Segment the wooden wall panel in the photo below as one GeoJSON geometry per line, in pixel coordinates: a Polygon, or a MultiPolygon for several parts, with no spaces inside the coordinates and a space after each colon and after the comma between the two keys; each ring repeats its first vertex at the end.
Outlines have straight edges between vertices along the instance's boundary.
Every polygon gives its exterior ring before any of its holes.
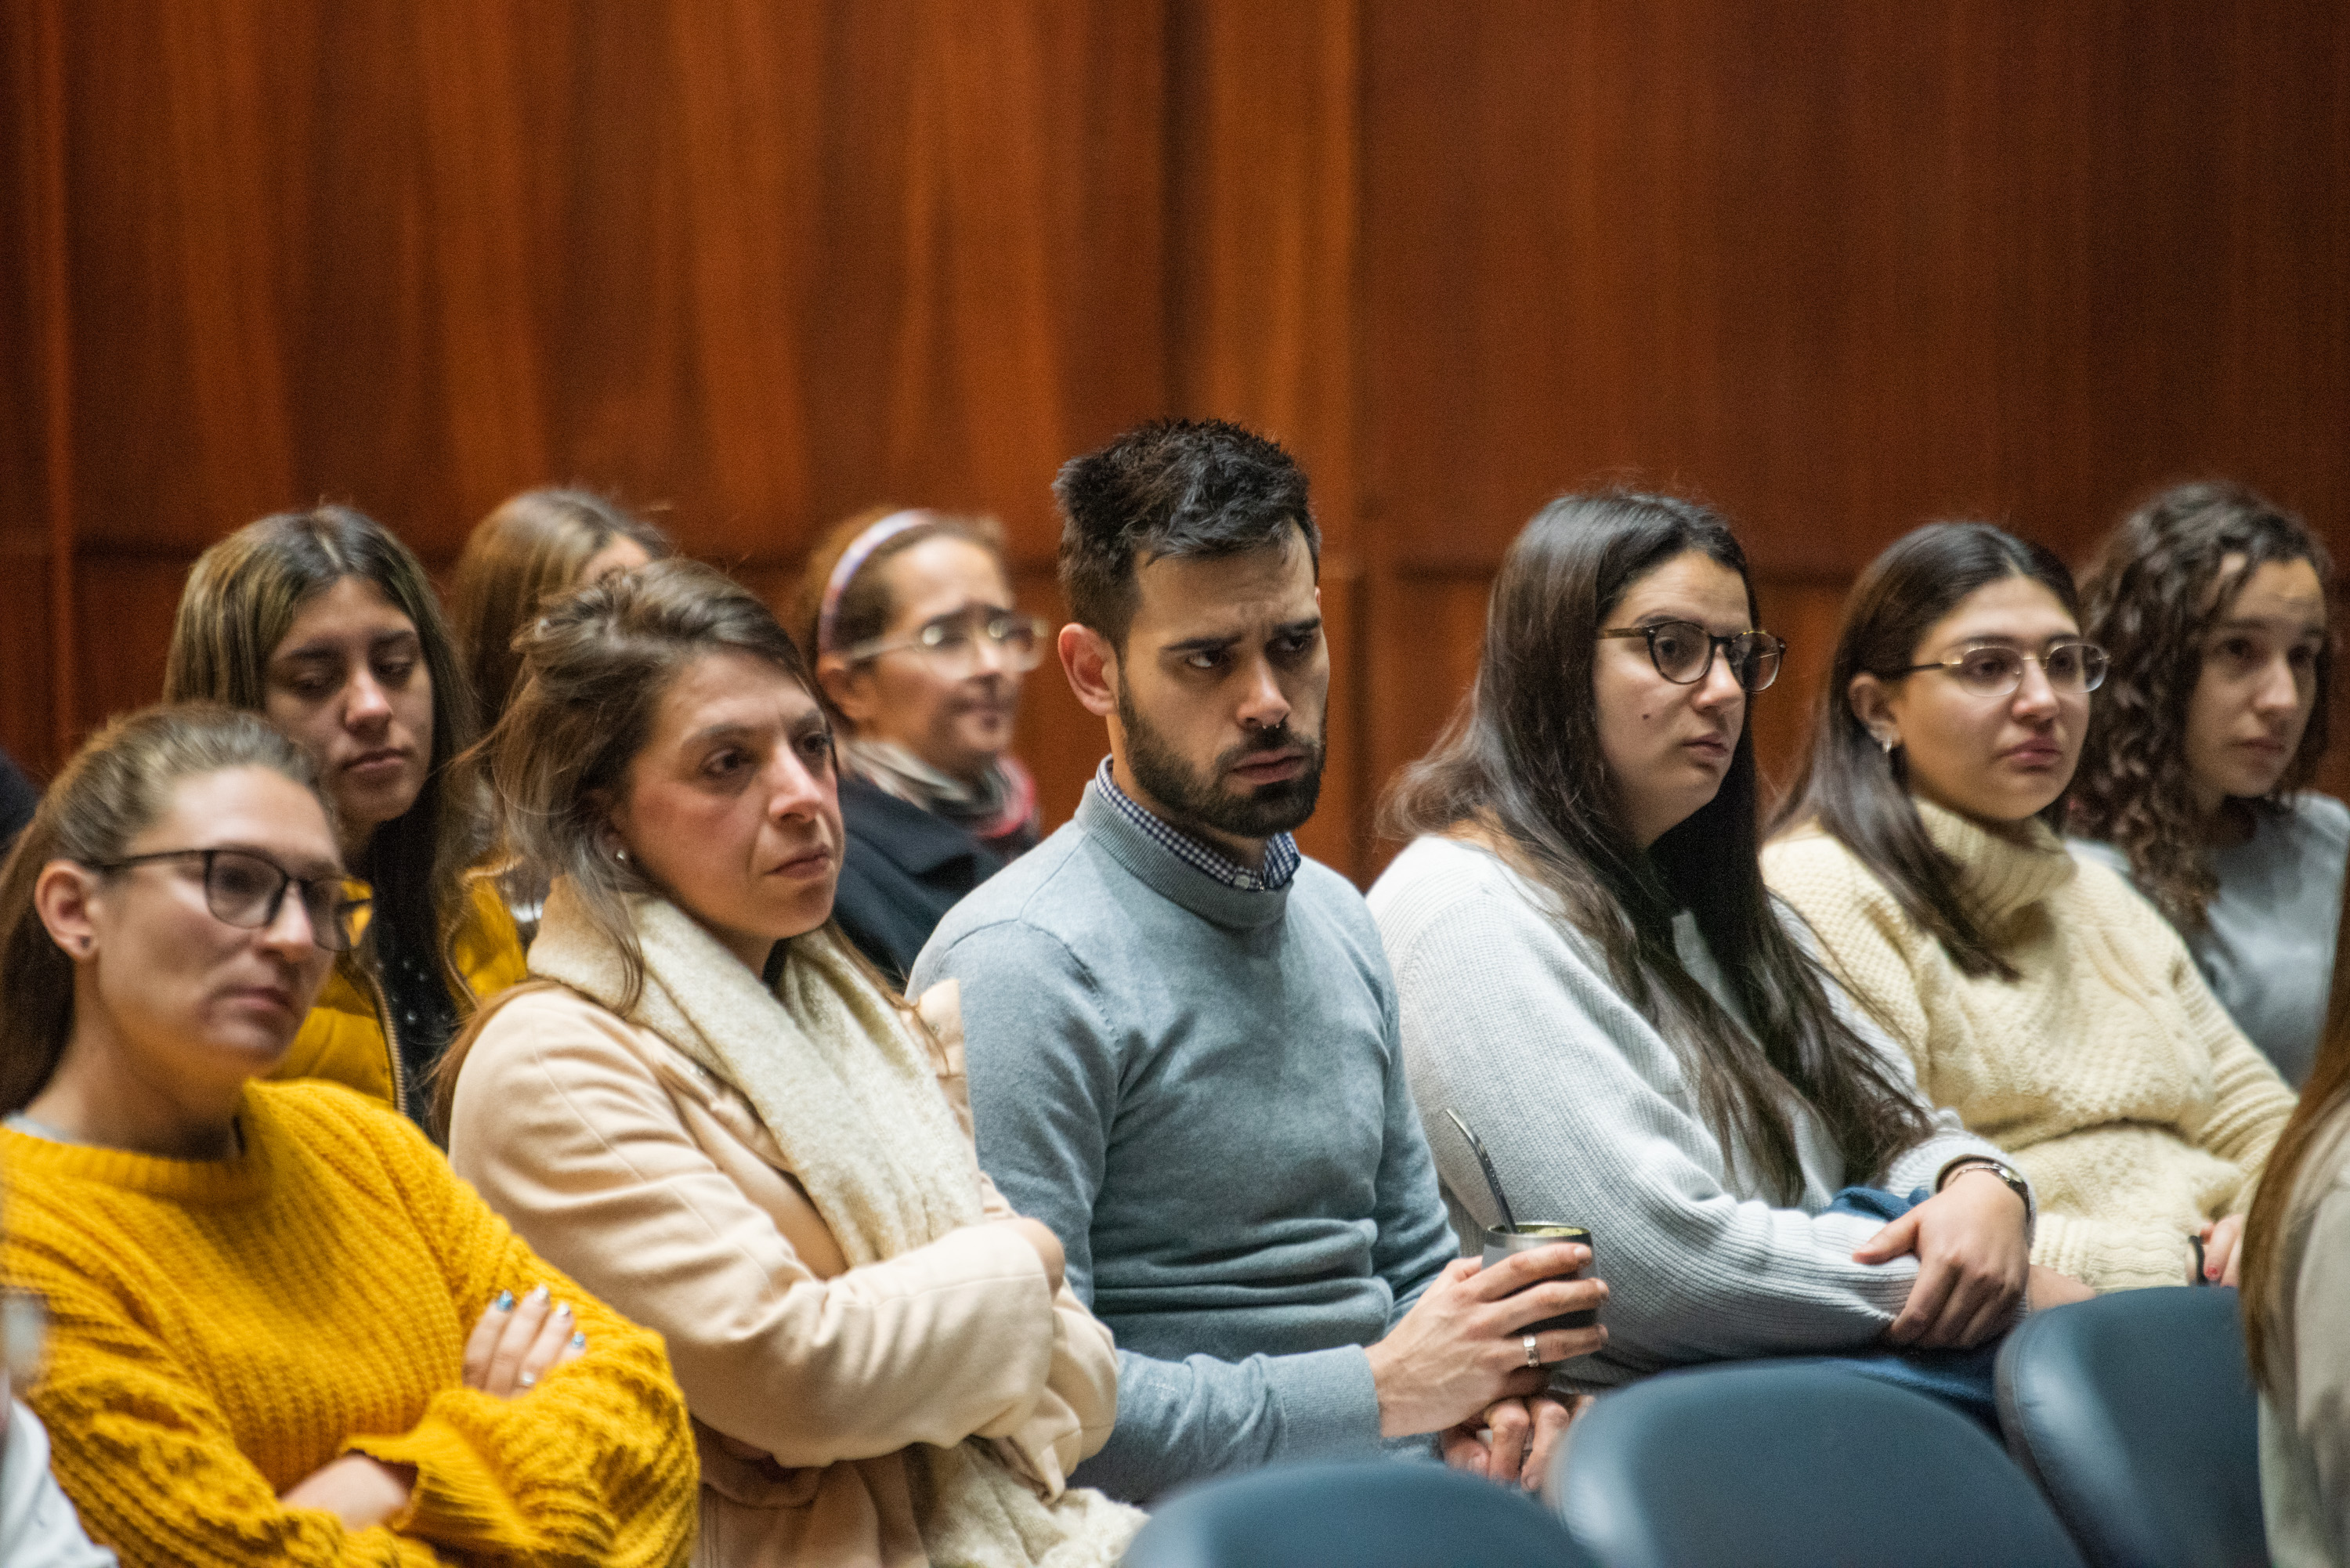
{"type": "MultiPolygon", "coordinates": [[[[17,0],[0,10],[9,110],[0,119],[0,740],[45,771],[80,728],[155,690],[171,582],[205,543],[262,511],[333,495],[373,510],[444,567],[482,511],[524,484],[583,480],[653,508],[686,544],[781,595],[816,530],[876,501],[988,509],[1006,520],[1024,603],[1053,611],[1054,468],[1130,422],[1167,410],[1240,417],[1288,441],[1315,479],[1336,665],[1330,781],[1308,846],[1364,874],[1378,785],[1431,739],[1472,672],[1485,586],[1509,537],[1548,493],[1619,474],[1703,493],[1738,520],[1794,659],[1754,721],[1771,770],[1789,764],[1843,584],[1887,538],[1929,514],[1987,513],[2078,554],[2134,493],[2168,475],[2216,469],[2262,484],[2350,546],[2350,13],[2322,0],[1936,0],[1762,6],[1716,0],[1315,0],[1271,9],[1224,0],[621,0],[584,7],[520,0],[17,0]]],[[[1036,676],[1023,740],[1054,817],[1070,808],[1102,742],[1049,665],[1036,676]]]]}
{"type": "Polygon", "coordinates": [[[1280,439],[1306,470],[1322,542],[1322,600],[1333,662],[1325,782],[1315,815],[1299,836],[1305,852],[1351,871],[1367,848],[1367,611],[1355,477],[1357,367],[1354,336],[1358,188],[1357,15],[1353,0],[1320,0],[1273,9],[1238,0],[1179,0],[1170,16],[1170,407],[1184,414],[1233,419],[1280,439]]]}
{"type": "Polygon", "coordinates": [[[2350,184],[2350,14],[2330,5],[1825,4],[1759,7],[1703,1],[1438,5],[1371,0],[1367,28],[1366,468],[1408,566],[1488,566],[1543,494],[1616,469],[1702,491],[1741,520],[1757,559],[1775,573],[1843,575],[1913,522],[1956,509],[2008,517],[2074,553],[2132,492],[2172,473],[2214,468],[2240,474],[2334,524],[2350,506],[2337,436],[2350,401],[2350,225],[2342,196],[2350,184]]]}
{"type": "Polygon", "coordinates": [[[65,118],[67,25],[61,0],[27,1],[0,11],[0,78],[8,106],[0,120],[0,744],[37,771],[68,747],[75,732],[78,679],[73,645],[71,474],[74,456],[69,421],[74,367],[66,327],[70,299],[65,118]]]}
{"type": "MultiPolygon", "coordinates": [[[[92,633],[72,646],[92,676],[56,717],[10,698],[0,733],[38,768],[55,764],[61,735],[157,689],[165,629],[150,612],[202,546],[262,512],[331,495],[375,513],[443,568],[475,519],[511,490],[552,480],[593,483],[654,509],[689,548],[784,587],[811,538],[836,517],[883,500],[990,510],[1006,520],[1022,576],[1051,600],[1051,474],[1065,457],[1166,406],[1164,16],[1129,0],[897,0],[776,7],[744,0],[632,0],[596,7],[408,0],[96,0],[87,8],[26,4],[5,16],[13,112],[5,186],[27,284],[0,316],[11,365],[5,416],[5,560],[43,559],[39,524],[53,491],[69,519],[92,633]],[[48,158],[58,161],[55,234],[39,224],[48,158]],[[43,381],[43,332],[56,331],[68,379],[43,381]],[[56,34],[55,93],[41,97],[43,23],[56,34]],[[54,413],[71,439],[45,464],[42,421],[54,413]],[[47,263],[71,295],[38,293],[47,263]]],[[[49,595],[16,590],[5,643],[11,672],[54,694],[60,673],[38,658],[49,595]]],[[[1065,814],[1083,779],[1054,776],[1047,806],[1065,814]]]]}

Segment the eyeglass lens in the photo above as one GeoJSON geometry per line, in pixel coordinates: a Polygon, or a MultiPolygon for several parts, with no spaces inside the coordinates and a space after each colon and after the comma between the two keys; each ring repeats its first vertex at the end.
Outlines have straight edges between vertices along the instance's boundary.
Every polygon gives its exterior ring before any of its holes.
{"type": "MultiPolygon", "coordinates": [[[[1656,667],[1666,679],[1683,684],[1694,683],[1705,675],[1716,643],[1702,628],[1691,622],[1666,622],[1648,628],[1648,644],[1656,667]]],[[[1764,690],[1775,680],[1782,656],[1778,639],[1766,633],[1748,632],[1722,640],[1721,649],[1740,687],[1750,692],[1764,690]]]]}
{"type": "MultiPolygon", "coordinates": [[[[204,881],[208,908],[213,916],[226,923],[248,929],[267,926],[277,915],[285,892],[295,881],[275,864],[259,857],[234,850],[214,850],[208,855],[204,881]]],[[[356,907],[334,882],[322,880],[304,883],[299,890],[303,907],[318,945],[330,950],[346,950],[353,945],[356,907]]]]}
{"type": "Polygon", "coordinates": [[[1008,665],[1024,671],[1034,668],[1041,657],[1040,623],[1035,618],[1017,613],[972,611],[930,622],[918,634],[919,644],[928,652],[951,659],[968,659],[976,650],[977,639],[982,637],[1003,651],[1008,665]]]}
{"type": "Polygon", "coordinates": [[[1961,682],[1983,694],[2005,694],[2020,687],[2027,663],[2038,661],[2051,688],[2070,694],[2094,691],[2102,681],[2109,663],[2105,650],[2086,642],[2059,643],[2037,657],[2013,648],[1990,647],[1967,649],[1951,667],[1961,682]]]}

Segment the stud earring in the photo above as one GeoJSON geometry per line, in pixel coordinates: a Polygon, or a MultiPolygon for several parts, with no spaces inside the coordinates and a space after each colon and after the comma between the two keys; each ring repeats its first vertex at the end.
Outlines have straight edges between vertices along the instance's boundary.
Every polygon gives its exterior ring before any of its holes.
{"type": "Polygon", "coordinates": [[[1879,733],[1876,737],[1882,753],[1889,759],[1890,753],[1896,747],[1898,742],[1895,737],[1887,733],[1879,733]]]}
{"type": "Polygon", "coordinates": [[[612,858],[618,863],[624,865],[628,864],[629,858],[626,849],[616,847],[612,853],[612,858]]]}

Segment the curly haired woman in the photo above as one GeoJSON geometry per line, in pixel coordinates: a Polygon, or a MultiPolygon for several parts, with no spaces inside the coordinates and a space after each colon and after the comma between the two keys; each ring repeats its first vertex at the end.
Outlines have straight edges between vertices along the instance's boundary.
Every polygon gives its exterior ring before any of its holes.
{"type": "Polygon", "coordinates": [[[2332,568],[2326,549],[2301,523],[2242,485],[2212,481],[2174,486],[2137,509],[2105,543],[2084,584],[2085,635],[2109,650],[2112,667],[2093,711],[2070,809],[2076,852],[2127,875],[2182,934],[2210,989],[2240,1026],[2296,1088],[2308,1078],[2325,1013],[2350,843],[2350,808],[2306,789],[2326,744],[2331,647],[2325,598],[2332,568]]]}

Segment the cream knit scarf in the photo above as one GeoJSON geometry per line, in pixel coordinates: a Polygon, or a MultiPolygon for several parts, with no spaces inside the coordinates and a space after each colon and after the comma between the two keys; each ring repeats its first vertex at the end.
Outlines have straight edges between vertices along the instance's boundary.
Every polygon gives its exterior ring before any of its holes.
{"type": "MultiPolygon", "coordinates": [[[[938,1083],[934,1062],[899,1006],[865,977],[830,927],[795,940],[775,991],[668,900],[639,898],[631,908],[647,973],[640,996],[627,1016],[740,1091],[757,1112],[853,1267],[897,1256],[982,1220],[976,1158],[938,1083]]],[[[1116,1562],[1143,1515],[1087,1489],[1069,1489],[1048,1500],[1004,1466],[991,1443],[974,1438],[949,1449],[917,1444],[909,1455],[919,1525],[929,1557],[941,1568],[1085,1568],[1116,1562]]],[[[584,915],[567,881],[556,881],[529,960],[533,971],[577,990],[618,1012],[623,987],[620,957],[584,915]]]]}

